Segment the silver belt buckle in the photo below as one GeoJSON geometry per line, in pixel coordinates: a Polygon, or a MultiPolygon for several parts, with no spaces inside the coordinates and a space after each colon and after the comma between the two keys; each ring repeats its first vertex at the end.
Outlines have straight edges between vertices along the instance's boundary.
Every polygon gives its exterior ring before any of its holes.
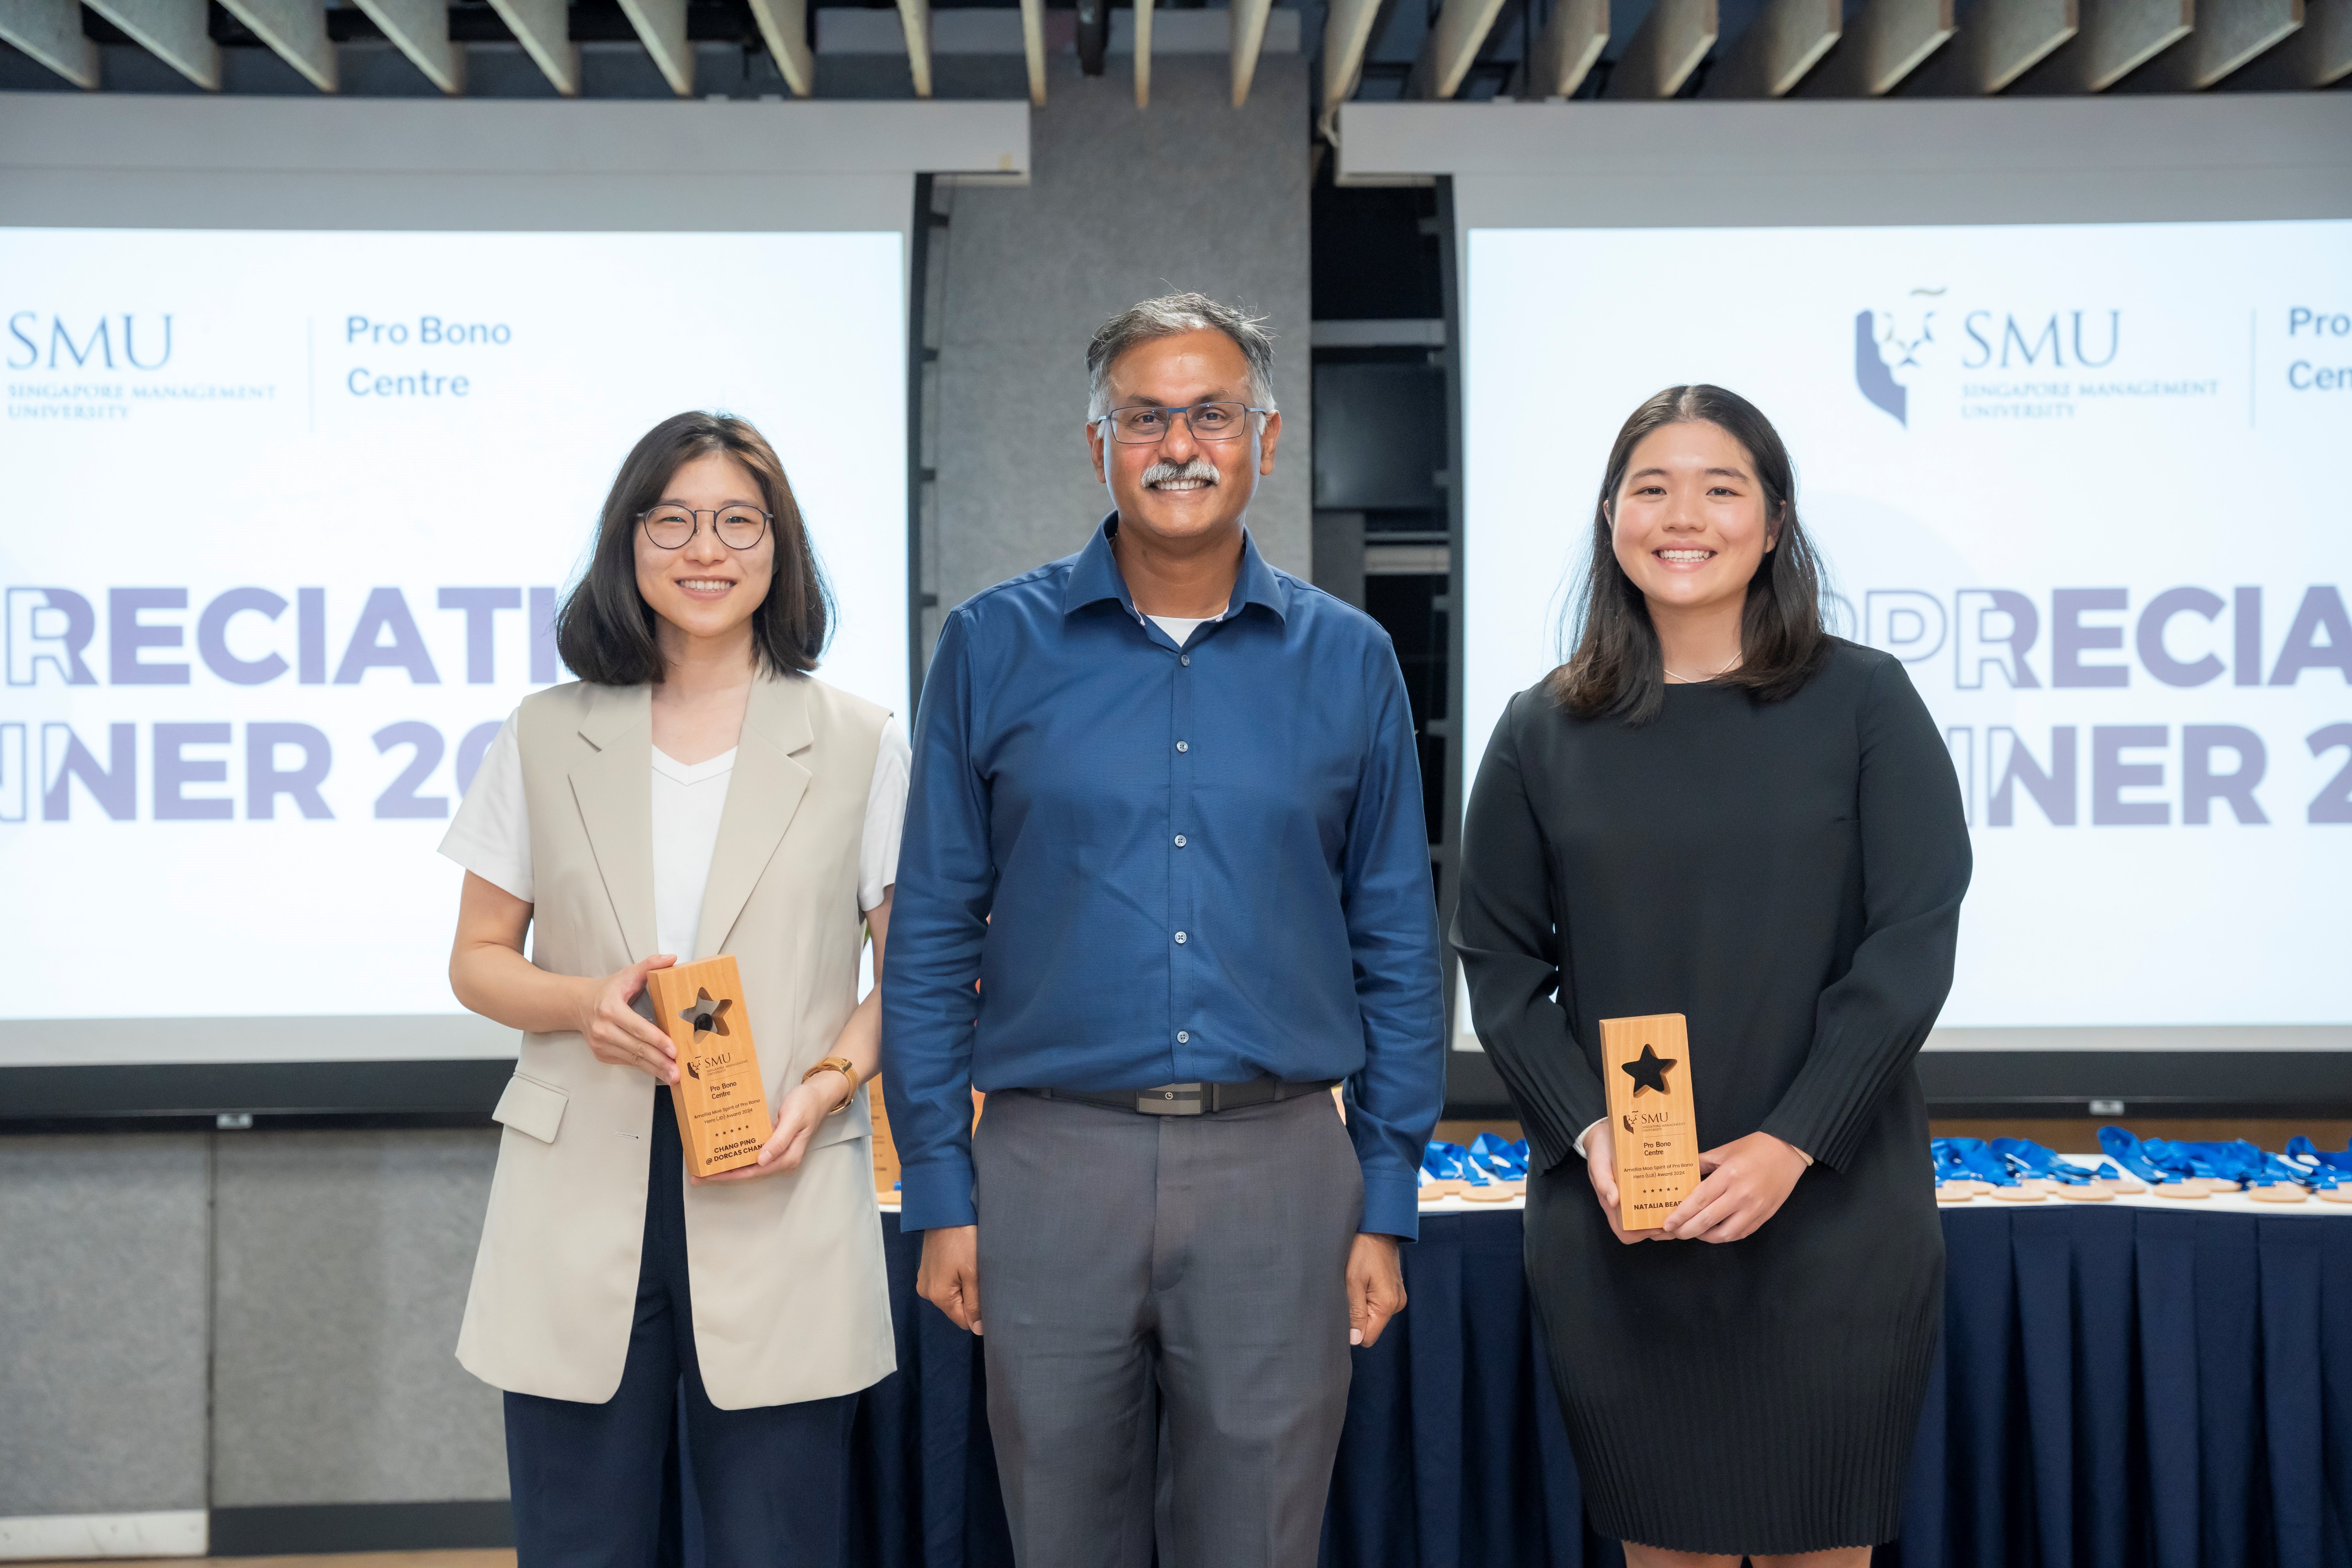
{"type": "Polygon", "coordinates": [[[1203,1113],[1206,1106],[1205,1087],[1201,1082],[1165,1085],[1137,1092],[1136,1110],[1143,1114],[1182,1116],[1196,1116],[1203,1113]]]}

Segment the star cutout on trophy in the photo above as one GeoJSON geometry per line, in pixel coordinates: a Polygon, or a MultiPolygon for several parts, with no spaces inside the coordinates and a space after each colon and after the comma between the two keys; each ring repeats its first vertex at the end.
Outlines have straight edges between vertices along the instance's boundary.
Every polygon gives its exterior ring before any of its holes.
{"type": "Polygon", "coordinates": [[[1620,1064],[1621,1069],[1633,1079],[1635,1087],[1632,1092],[1637,1096],[1645,1091],[1666,1092],[1665,1072],[1677,1065],[1678,1058],[1662,1058],[1657,1056],[1653,1046],[1645,1042],[1639,1059],[1620,1064]]]}
{"type": "Polygon", "coordinates": [[[732,1005],[732,998],[723,998],[714,1002],[707,989],[698,988],[697,999],[677,1015],[691,1024],[698,1034],[708,1032],[722,1036],[730,1035],[725,1016],[732,1005]]]}

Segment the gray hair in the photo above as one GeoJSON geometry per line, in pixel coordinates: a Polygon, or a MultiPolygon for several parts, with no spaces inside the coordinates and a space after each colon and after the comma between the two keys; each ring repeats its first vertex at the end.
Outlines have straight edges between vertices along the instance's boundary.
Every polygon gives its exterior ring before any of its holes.
{"type": "Polygon", "coordinates": [[[1108,376],[1112,363],[1127,351],[1141,343],[1190,331],[1213,329],[1222,331],[1241,349],[1247,364],[1247,393],[1253,405],[1271,413],[1276,408],[1271,387],[1274,358],[1273,339],[1263,324],[1265,319],[1221,303],[1197,292],[1181,292],[1141,301],[1110,317],[1094,333],[1086,356],[1090,377],[1089,419],[1098,419],[1109,412],[1108,376]]]}

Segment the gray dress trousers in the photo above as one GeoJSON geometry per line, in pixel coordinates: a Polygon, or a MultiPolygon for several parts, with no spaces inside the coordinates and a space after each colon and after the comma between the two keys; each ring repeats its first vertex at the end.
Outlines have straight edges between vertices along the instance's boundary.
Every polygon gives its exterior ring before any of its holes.
{"type": "Polygon", "coordinates": [[[1312,1568],[1351,1375],[1344,1270],[1363,1208],[1360,1164],[1329,1095],[1318,1094],[1207,1116],[1163,1118],[1007,1090],[990,1095],[973,1142],[981,1307],[991,1424],[1017,1560],[1024,1568],[1150,1568],[1156,1536],[1160,1568],[1312,1568]]]}

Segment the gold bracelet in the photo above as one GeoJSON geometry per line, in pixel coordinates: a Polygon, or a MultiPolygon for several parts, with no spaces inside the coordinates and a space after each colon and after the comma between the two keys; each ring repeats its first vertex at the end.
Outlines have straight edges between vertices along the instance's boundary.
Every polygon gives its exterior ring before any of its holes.
{"type": "Polygon", "coordinates": [[[837,1071],[848,1079],[848,1088],[841,1100],[828,1110],[827,1115],[837,1114],[846,1110],[854,1100],[860,1086],[860,1076],[846,1058],[839,1057],[830,1057],[821,1061],[806,1072],[801,1081],[804,1084],[819,1074],[827,1071],[837,1071]]]}

